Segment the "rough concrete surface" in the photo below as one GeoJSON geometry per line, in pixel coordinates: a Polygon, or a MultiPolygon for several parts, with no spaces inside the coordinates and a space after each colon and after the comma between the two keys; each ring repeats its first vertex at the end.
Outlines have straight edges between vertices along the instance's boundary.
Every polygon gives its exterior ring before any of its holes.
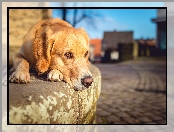
{"type": "Polygon", "coordinates": [[[31,82],[27,84],[19,84],[9,83],[9,123],[14,124],[91,124],[95,123],[95,119],[96,105],[100,94],[101,84],[101,77],[100,72],[95,66],[91,65],[90,69],[93,75],[94,82],[92,86],[88,89],[81,91],[76,91],[72,88],[66,83],[62,82],[52,82],[46,81],[46,76],[38,77],[31,74],[31,82]]]}

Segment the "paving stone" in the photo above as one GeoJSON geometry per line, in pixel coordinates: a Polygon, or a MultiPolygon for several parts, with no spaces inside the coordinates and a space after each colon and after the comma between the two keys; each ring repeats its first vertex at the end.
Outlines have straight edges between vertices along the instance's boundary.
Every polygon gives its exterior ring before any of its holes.
{"type": "Polygon", "coordinates": [[[98,107],[97,106],[96,112],[102,111],[102,109],[98,107]]]}
{"type": "Polygon", "coordinates": [[[101,118],[96,118],[96,124],[102,124],[103,122],[101,118]]]}
{"type": "Polygon", "coordinates": [[[162,117],[157,116],[153,116],[151,119],[155,121],[159,121],[162,120],[162,117]]]}
{"type": "Polygon", "coordinates": [[[156,121],[158,125],[159,124],[165,124],[163,125],[167,124],[166,119],[164,120],[160,120],[156,121]]]}
{"type": "Polygon", "coordinates": [[[148,122],[152,122],[152,120],[144,116],[145,117],[139,117],[138,120],[141,120],[139,121],[143,122],[143,124],[148,122]]]}
{"type": "Polygon", "coordinates": [[[108,105],[112,106],[113,102],[113,100],[109,100],[111,99],[108,100],[104,102],[108,107],[108,105]]]}
{"type": "Polygon", "coordinates": [[[98,106],[99,108],[104,110],[108,110],[109,107],[107,105],[103,104],[103,105],[98,106]]]}
{"type": "Polygon", "coordinates": [[[125,107],[126,108],[122,107],[118,109],[123,112],[131,111],[131,110],[125,107]]]}
{"type": "Polygon", "coordinates": [[[150,125],[158,125],[158,123],[151,121],[152,122],[147,122],[143,123],[145,122],[142,123],[141,121],[141,124],[150,125]]]}
{"type": "Polygon", "coordinates": [[[107,122],[112,123],[110,122],[118,123],[120,120],[120,118],[112,114],[113,115],[110,115],[106,117],[107,122]]]}
{"type": "Polygon", "coordinates": [[[103,110],[96,113],[98,114],[96,115],[103,116],[101,117],[106,116],[110,115],[110,113],[106,111],[103,110]]]}
{"type": "Polygon", "coordinates": [[[120,111],[114,108],[109,108],[107,111],[114,114],[115,113],[119,112],[120,111]]]}
{"type": "Polygon", "coordinates": [[[146,60],[146,62],[142,59],[138,60],[113,64],[95,64],[100,70],[102,74],[102,88],[100,98],[99,98],[97,107],[100,108],[97,112],[97,118],[101,118],[103,120],[104,124],[111,120],[110,124],[114,123],[115,124],[130,124],[134,123],[141,124],[163,124],[166,120],[166,94],[157,91],[162,89],[166,90],[166,64],[165,60],[159,61],[154,59],[153,61],[146,60]],[[112,114],[119,119],[115,122],[112,120],[116,119],[111,116],[112,114]]]}
{"type": "Polygon", "coordinates": [[[129,115],[123,112],[121,113],[114,113],[114,115],[116,115],[118,117],[129,117],[129,115]]]}
{"type": "Polygon", "coordinates": [[[160,117],[164,119],[166,119],[167,115],[166,117],[166,114],[161,114],[160,117]]]}
{"type": "Polygon", "coordinates": [[[126,124],[135,124],[139,123],[139,120],[136,119],[131,117],[124,117],[121,119],[125,121],[126,122],[128,123],[126,124]]]}
{"type": "Polygon", "coordinates": [[[146,112],[143,114],[147,117],[153,117],[154,115],[150,112],[146,112]]]}

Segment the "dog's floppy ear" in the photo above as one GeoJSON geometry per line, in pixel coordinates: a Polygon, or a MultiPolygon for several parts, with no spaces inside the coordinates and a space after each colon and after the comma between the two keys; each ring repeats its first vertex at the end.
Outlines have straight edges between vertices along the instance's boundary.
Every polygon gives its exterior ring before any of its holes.
{"type": "Polygon", "coordinates": [[[55,40],[51,38],[52,33],[51,29],[47,26],[45,27],[41,27],[41,28],[37,30],[36,35],[33,41],[33,52],[35,57],[37,61],[35,67],[39,75],[40,74],[41,74],[47,71],[49,67],[51,59],[51,52],[50,54],[52,47],[53,49],[54,42],[55,40]]]}

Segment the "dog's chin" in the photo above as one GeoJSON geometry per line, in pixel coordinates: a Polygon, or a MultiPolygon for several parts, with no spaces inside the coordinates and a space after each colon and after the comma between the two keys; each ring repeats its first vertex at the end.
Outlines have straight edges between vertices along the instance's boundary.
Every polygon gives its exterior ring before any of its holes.
{"type": "Polygon", "coordinates": [[[82,85],[83,86],[74,86],[74,90],[77,91],[86,90],[84,89],[89,89],[89,86],[88,88],[82,85]]]}
{"type": "Polygon", "coordinates": [[[85,86],[80,83],[82,82],[76,81],[76,83],[73,83],[73,87],[75,91],[79,91],[87,89],[91,88],[89,87],[85,87],[85,86]]]}
{"type": "Polygon", "coordinates": [[[83,76],[79,76],[77,79],[73,79],[72,77],[71,82],[71,83],[75,91],[83,90],[91,88],[89,87],[94,83],[90,81],[92,80],[89,78],[92,78],[90,74],[84,74],[83,76]],[[87,82],[84,82],[85,81],[87,82]]]}

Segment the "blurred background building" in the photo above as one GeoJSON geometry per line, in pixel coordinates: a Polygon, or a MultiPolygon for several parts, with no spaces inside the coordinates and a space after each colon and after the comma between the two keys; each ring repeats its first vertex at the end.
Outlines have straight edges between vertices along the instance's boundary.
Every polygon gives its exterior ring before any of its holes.
{"type": "Polygon", "coordinates": [[[102,53],[101,48],[102,39],[91,39],[90,42],[90,46],[93,50],[93,52],[91,52],[91,56],[93,57],[93,61],[92,59],[89,59],[93,62],[100,62],[101,60],[101,51],[102,53]]]}
{"type": "Polygon", "coordinates": [[[167,28],[166,30],[167,25],[166,18],[167,10],[162,9],[158,9],[158,13],[157,18],[151,20],[157,24],[156,28],[157,32],[156,41],[157,39],[156,49],[157,49],[156,53],[157,52],[156,54],[160,55],[164,55],[166,54],[167,38],[167,28]]]}
{"type": "Polygon", "coordinates": [[[133,55],[133,31],[118,31],[114,30],[113,32],[104,32],[102,43],[102,54],[103,52],[102,60],[100,61],[105,62],[111,62],[126,59],[132,59],[133,55]]]}
{"type": "MultiPolygon", "coordinates": [[[[143,56],[166,56],[166,38],[167,40],[166,31],[166,9],[152,9],[157,11],[156,18],[148,18],[148,20],[144,18],[144,23],[141,23],[133,19],[132,16],[140,17],[139,15],[131,14],[130,18],[126,18],[121,21],[121,23],[125,23],[127,20],[127,26],[119,25],[118,22],[114,23],[117,19],[118,15],[112,16],[115,18],[106,18],[106,16],[102,15],[102,10],[98,11],[99,10],[85,9],[77,9],[79,8],[71,9],[62,8],[56,9],[49,8],[37,9],[14,9],[9,9],[9,34],[10,56],[11,56],[17,51],[22,43],[23,38],[33,24],[40,20],[54,17],[63,19],[67,21],[77,28],[84,27],[88,33],[91,39],[90,42],[90,58],[91,62],[115,62],[127,60],[132,59],[143,56]],[[135,37],[137,33],[137,29],[127,27],[136,22],[135,26],[139,27],[139,33],[145,32],[143,28],[147,26],[147,31],[149,27],[145,23],[149,22],[153,23],[156,27],[156,31],[149,31],[148,34],[156,34],[156,36],[149,38],[143,36],[139,38],[135,37]],[[97,34],[102,33],[101,37],[96,38],[91,34],[93,31],[93,34],[97,34]],[[109,27],[104,26],[106,21],[109,25],[109,27]],[[115,31],[115,26],[119,26],[120,27],[115,31]],[[126,30],[126,28],[130,29],[132,30],[126,30]]],[[[34,2],[33,4],[29,3],[29,6],[37,7],[38,6],[49,7],[54,4],[47,2],[34,2]]],[[[60,6],[66,6],[66,2],[60,2],[60,6]]],[[[112,13],[117,10],[110,10],[111,14],[112,13]]],[[[26,4],[22,3],[24,7],[26,4]]],[[[75,6],[78,4],[74,4],[75,6]]],[[[107,11],[107,9],[104,10],[107,11]]],[[[146,12],[146,10],[143,11],[146,12]]]]}

